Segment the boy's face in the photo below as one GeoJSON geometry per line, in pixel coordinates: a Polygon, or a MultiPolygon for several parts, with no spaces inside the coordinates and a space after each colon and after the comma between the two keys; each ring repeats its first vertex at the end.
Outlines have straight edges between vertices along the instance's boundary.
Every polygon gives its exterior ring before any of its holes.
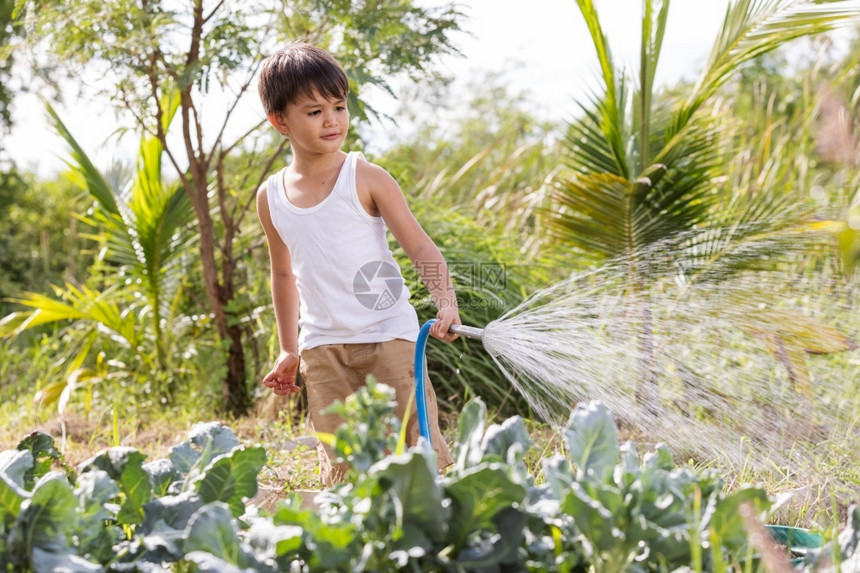
{"type": "Polygon", "coordinates": [[[345,99],[327,99],[315,90],[311,95],[301,95],[293,102],[289,104],[284,112],[269,114],[269,120],[276,129],[290,138],[291,146],[314,153],[329,153],[339,151],[344,141],[349,127],[349,115],[345,99]]]}

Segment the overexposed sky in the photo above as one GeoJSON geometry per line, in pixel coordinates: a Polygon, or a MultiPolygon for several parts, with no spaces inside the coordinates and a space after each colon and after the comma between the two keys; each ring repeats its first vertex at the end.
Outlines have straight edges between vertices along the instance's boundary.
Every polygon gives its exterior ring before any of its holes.
{"type": "MultiPolygon", "coordinates": [[[[458,4],[465,16],[461,27],[471,35],[461,34],[455,39],[465,58],[445,58],[440,64],[463,83],[487,71],[499,72],[515,92],[525,91],[534,107],[529,111],[542,118],[570,119],[574,112],[573,100],[582,96],[585,86],[593,85],[597,70],[596,58],[584,24],[574,0],[463,0],[458,4]]],[[[683,78],[693,79],[701,71],[724,15],[729,0],[674,0],[671,5],[668,25],[657,80],[657,84],[672,84],[683,78]]],[[[15,104],[16,129],[5,139],[7,151],[20,166],[48,176],[61,170],[67,152],[64,143],[46,123],[42,107],[36,95],[20,95],[15,104]]],[[[55,106],[71,131],[99,166],[107,166],[113,158],[134,159],[138,139],[132,133],[118,143],[111,135],[118,127],[113,110],[109,106],[92,101],[75,101],[68,96],[66,104],[55,106]]],[[[637,69],[641,0],[595,0],[616,60],[637,69]]],[[[254,90],[240,106],[231,127],[236,134],[244,132],[263,115],[254,90]]],[[[400,128],[385,122],[370,131],[382,141],[368,143],[373,148],[385,147],[381,142],[400,128]]],[[[393,103],[381,97],[374,105],[393,111],[393,103]]],[[[210,108],[215,111],[221,103],[214,100],[210,108]]]]}

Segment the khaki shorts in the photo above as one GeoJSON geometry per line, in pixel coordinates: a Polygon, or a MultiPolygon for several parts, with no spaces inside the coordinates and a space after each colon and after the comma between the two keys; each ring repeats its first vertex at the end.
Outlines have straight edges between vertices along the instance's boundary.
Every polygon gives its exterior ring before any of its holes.
{"type": "MultiPolygon", "coordinates": [[[[338,416],[321,412],[336,401],[342,401],[363,386],[368,375],[373,375],[377,381],[394,389],[397,405],[395,414],[401,421],[410,398],[415,392],[414,355],[416,343],[400,339],[377,343],[366,343],[325,345],[303,350],[301,354],[300,371],[307,392],[309,416],[315,432],[334,433],[343,420],[338,416]]],[[[437,465],[440,470],[452,464],[453,460],[438,427],[438,412],[435,393],[425,374],[425,388],[427,411],[433,447],[437,455],[437,465]]],[[[345,467],[332,465],[333,453],[329,446],[321,443],[318,449],[321,466],[320,476],[323,483],[329,486],[342,479],[345,467]]],[[[416,445],[420,434],[416,404],[414,397],[406,431],[407,446],[416,445]]]]}

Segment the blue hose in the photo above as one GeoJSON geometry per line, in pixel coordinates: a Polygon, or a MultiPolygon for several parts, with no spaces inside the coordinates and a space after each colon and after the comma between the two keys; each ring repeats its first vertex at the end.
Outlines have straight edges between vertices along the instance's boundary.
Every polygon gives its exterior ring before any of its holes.
{"type": "Polygon", "coordinates": [[[435,319],[430,319],[421,327],[416,341],[414,367],[416,387],[416,406],[417,410],[420,435],[432,445],[432,441],[427,411],[425,388],[426,370],[426,360],[425,353],[430,329],[436,321],[435,319]]]}

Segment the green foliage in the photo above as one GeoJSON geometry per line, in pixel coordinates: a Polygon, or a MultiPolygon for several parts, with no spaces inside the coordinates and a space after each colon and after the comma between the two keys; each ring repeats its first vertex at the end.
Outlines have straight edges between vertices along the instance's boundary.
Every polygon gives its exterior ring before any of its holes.
{"type": "MultiPolygon", "coordinates": [[[[182,271],[179,261],[188,255],[193,236],[186,228],[194,216],[188,196],[180,185],[164,183],[162,176],[162,157],[164,149],[160,139],[153,137],[143,138],[139,150],[136,175],[130,183],[130,190],[111,187],[104,176],[97,170],[50,105],[45,104],[55,127],[71,148],[73,160],[72,180],[83,190],[87,191],[99,207],[92,217],[83,219],[99,233],[94,238],[105,246],[105,260],[115,267],[114,285],[122,276],[130,278],[140,285],[149,307],[142,315],[150,315],[149,326],[154,339],[156,368],[165,367],[167,341],[162,333],[162,320],[169,317],[169,306],[176,295],[182,271]]],[[[173,90],[161,103],[163,130],[168,129],[179,106],[179,93],[173,90]]]]}
{"type": "Polygon", "coordinates": [[[497,77],[487,74],[467,86],[468,100],[463,102],[462,89],[437,83],[415,86],[407,95],[399,113],[417,125],[415,135],[386,151],[378,160],[395,175],[407,195],[420,203],[431,202],[438,208],[451,209],[476,222],[491,235],[514,240],[523,256],[532,259],[545,254],[546,247],[538,215],[539,208],[547,206],[552,189],[549,183],[562,169],[553,125],[538,120],[524,110],[525,98],[508,92],[497,77]]]}
{"type": "MultiPolygon", "coordinates": [[[[32,310],[13,313],[0,320],[0,336],[18,336],[26,330],[45,324],[71,322],[80,324],[77,353],[70,362],[61,380],[52,383],[39,394],[40,403],[50,403],[59,399],[62,409],[76,383],[105,381],[109,374],[103,360],[98,359],[96,368],[89,368],[90,353],[99,334],[114,345],[117,341],[135,360],[132,370],[166,376],[169,365],[180,362],[167,355],[177,319],[172,309],[181,292],[182,276],[193,237],[187,228],[193,214],[188,197],[179,185],[164,183],[161,172],[162,144],[157,138],[144,138],[141,142],[136,175],[130,182],[109,183],[110,178],[96,169],[85,152],[50,106],[46,104],[55,127],[69,145],[72,154],[70,178],[81,190],[87,192],[95,204],[90,216],[80,218],[94,230],[88,237],[100,245],[100,255],[92,271],[100,270],[102,282],[95,288],[66,284],[64,288],[54,287],[54,298],[29,291],[11,300],[32,310]]],[[[166,129],[178,108],[178,93],[163,102],[163,121],[166,129]]],[[[156,377],[159,395],[169,394],[156,377]]]]}
{"type": "Polygon", "coordinates": [[[76,190],[64,181],[39,181],[32,175],[6,165],[0,159],[0,220],[0,309],[0,314],[5,315],[12,309],[7,298],[23,291],[42,291],[52,284],[73,278],[79,267],[88,264],[92,257],[80,251],[82,242],[78,235],[78,223],[73,214],[84,209],[76,190]]]}
{"type": "Polygon", "coordinates": [[[361,90],[371,84],[393,95],[387,79],[404,74],[415,79],[425,75],[432,64],[432,59],[438,55],[457,53],[449,35],[459,30],[458,19],[462,16],[454,5],[429,7],[398,0],[386,0],[358,5],[350,0],[303,0],[290,3],[290,9],[279,11],[278,25],[284,37],[290,39],[306,36],[331,49],[336,58],[343,63],[350,81],[349,107],[351,113],[362,120],[381,115],[360,97],[361,90]]]}
{"type": "MultiPolygon", "coordinates": [[[[366,389],[348,396],[345,402],[337,402],[327,407],[326,412],[357,421],[358,427],[353,428],[341,425],[332,438],[332,446],[338,463],[347,463],[351,472],[364,473],[375,462],[384,457],[386,451],[396,451],[396,440],[398,425],[390,414],[396,404],[394,400],[393,390],[385,385],[378,385],[373,378],[368,377],[366,389]]],[[[347,478],[356,476],[350,472],[347,478]]]]}
{"type": "MultiPolygon", "coordinates": [[[[11,47],[23,32],[20,19],[15,12],[16,0],[0,0],[0,81],[0,119],[0,132],[7,131],[13,122],[11,111],[12,102],[15,97],[9,81],[14,63],[11,47]]],[[[3,145],[0,141],[0,151],[3,151],[3,145]]]]}
{"type": "Polygon", "coordinates": [[[714,258],[748,237],[762,234],[761,224],[772,222],[772,205],[757,198],[755,206],[765,205],[766,209],[741,208],[726,210],[720,194],[714,192],[713,183],[725,168],[725,158],[736,154],[737,148],[722,150],[718,143],[724,128],[704,105],[747,62],[794,39],[824,32],[857,13],[844,2],[827,2],[813,9],[791,2],[734,2],[729,8],[707,64],[698,82],[675,100],[655,98],[653,81],[667,21],[669,1],[643,4],[641,57],[637,83],[614,63],[593,2],[580,0],[579,6],[588,26],[600,65],[603,90],[582,107],[583,119],[571,125],[568,137],[569,164],[577,175],[561,184],[556,195],[559,209],[546,214],[556,237],[564,243],[598,259],[636,256],[647,247],[673,239],[682,245],[691,240],[687,232],[696,231],[702,238],[692,239],[693,249],[714,258]],[[707,240],[709,229],[733,223],[733,237],[707,240]]]}
{"type": "Polygon", "coordinates": [[[63,565],[75,571],[102,570],[101,565],[137,562],[142,568],[150,564],[176,560],[187,554],[204,549],[214,553],[219,544],[232,538],[238,544],[234,535],[212,536],[230,528],[231,511],[238,516],[245,512],[244,502],[257,494],[257,476],[265,461],[263,449],[240,446],[230,430],[213,423],[196,426],[187,441],[175,447],[171,458],[143,464],[145,455],[131,448],[113,447],[100,453],[78,466],[73,485],[61,474],[49,471],[40,477],[30,491],[25,482],[26,473],[35,469],[32,461],[56,451],[43,434],[27,437],[18,452],[4,452],[0,460],[0,499],[2,503],[2,537],[8,548],[17,550],[15,556],[5,550],[0,556],[0,563],[12,563],[21,570],[50,571],[63,565]]]}
{"type": "MultiPolygon", "coordinates": [[[[51,439],[41,433],[29,436],[18,450],[0,452],[0,566],[18,571],[154,571],[172,567],[202,571],[366,570],[477,571],[544,570],[586,571],[763,570],[748,557],[748,535],[740,509],[745,506],[764,519],[770,504],[763,490],[746,486],[727,494],[715,474],[676,467],[665,444],[640,459],[631,444],[618,445],[616,429],[608,412],[599,403],[578,404],[564,432],[568,454],[543,459],[543,483],[537,483],[522,461],[531,444],[521,418],[486,426],[486,409],[480,401],[470,402],[462,411],[455,466],[443,477],[436,474],[434,455],[426,444],[390,456],[385,454],[397,425],[388,389],[371,383],[340,409],[348,423],[337,431],[334,447],[351,466],[351,480],[317,496],[317,510],[303,508],[297,493],[284,500],[269,514],[247,503],[256,493],[256,478],[266,459],[262,448],[242,446],[229,429],[216,423],[196,425],[186,441],[172,448],[168,458],[144,464],[142,453],[118,446],[99,453],[66,476],[33,461],[55,457],[51,439]],[[35,481],[27,483],[27,472],[34,472],[35,481]]],[[[807,552],[806,567],[830,562],[855,563],[859,557],[860,510],[853,509],[847,526],[836,541],[807,552]]]]}
{"type": "MultiPolygon", "coordinates": [[[[577,0],[588,28],[600,67],[601,89],[581,105],[582,116],[568,128],[566,156],[572,175],[558,182],[553,209],[545,212],[551,235],[571,252],[618,267],[628,299],[641,297],[635,342],[640,351],[636,399],[652,413],[659,410],[659,349],[655,342],[655,318],[649,298],[676,281],[682,296],[694,297],[697,286],[713,287],[748,270],[771,270],[830,241],[825,225],[813,221],[804,189],[813,145],[805,135],[815,115],[813,106],[797,105],[780,110],[794,115],[782,123],[769,112],[735,122],[717,99],[718,90],[739,73],[746,64],[794,39],[826,32],[859,13],[846,2],[738,1],[730,4],[708,61],[696,84],[680,86],[673,94],[657,94],[653,84],[668,19],[668,0],[642,3],[640,65],[635,75],[615,64],[593,0],[577,0]]],[[[848,338],[804,317],[785,315],[768,309],[756,313],[761,328],[754,333],[787,369],[795,387],[809,397],[811,384],[804,352],[825,344],[840,352],[853,347],[848,338]],[[795,336],[802,329],[812,335],[795,336]]],[[[712,308],[713,314],[743,327],[750,314],[745,310],[757,294],[751,290],[732,296],[724,308],[712,308]]],[[[738,109],[747,103],[742,93],[738,109]]]]}

